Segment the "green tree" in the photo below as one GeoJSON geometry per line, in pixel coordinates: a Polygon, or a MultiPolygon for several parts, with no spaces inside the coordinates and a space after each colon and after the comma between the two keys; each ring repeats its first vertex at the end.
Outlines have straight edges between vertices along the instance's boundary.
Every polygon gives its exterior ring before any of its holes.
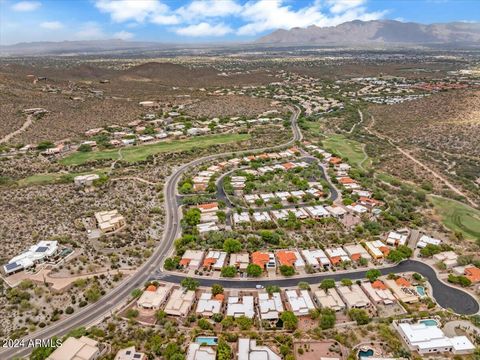
{"type": "Polygon", "coordinates": [[[275,285],[268,285],[267,287],[266,285],[266,289],[267,293],[271,295],[272,294],[276,292],[280,292],[280,290],[279,286],[275,285]]]}
{"type": "Polygon", "coordinates": [[[253,320],[243,315],[235,319],[235,321],[241,330],[246,331],[244,330],[249,330],[253,324],[253,320]]]}
{"type": "Polygon", "coordinates": [[[353,283],[351,279],[345,278],[341,280],[341,284],[344,286],[351,286],[353,283]]]}
{"type": "Polygon", "coordinates": [[[172,257],[165,259],[164,266],[165,270],[170,271],[177,269],[179,265],[180,259],[179,257],[175,256],[176,257],[172,257]]]}
{"type": "Polygon", "coordinates": [[[381,276],[381,272],[377,269],[370,269],[365,273],[365,277],[371,282],[375,281],[377,278],[381,276]]]}
{"type": "Polygon", "coordinates": [[[295,269],[291,266],[285,265],[281,265],[280,268],[280,273],[284,276],[293,276],[295,273],[295,269]]]}
{"type": "Polygon", "coordinates": [[[186,182],[182,184],[179,191],[180,191],[181,194],[188,194],[192,192],[193,190],[193,186],[190,182],[186,182]]]}
{"type": "Polygon", "coordinates": [[[168,360],[179,360],[184,359],[184,355],[182,352],[180,347],[176,343],[170,342],[166,347],[163,353],[163,356],[168,360]]]}
{"type": "Polygon", "coordinates": [[[253,277],[258,277],[262,275],[263,271],[263,270],[259,265],[255,264],[249,264],[247,267],[246,272],[248,276],[253,277]]]}
{"type": "Polygon", "coordinates": [[[200,318],[197,323],[199,327],[203,330],[208,330],[212,327],[209,321],[203,318],[200,318]]]}
{"type": "Polygon", "coordinates": [[[157,310],[155,313],[156,320],[159,322],[161,322],[165,320],[167,316],[168,315],[164,312],[166,311],[161,310],[157,310]]]}
{"type": "Polygon", "coordinates": [[[319,321],[319,325],[322,330],[324,330],[329,329],[334,327],[336,320],[336,316],[335,312],[331,309],[326,308],[321,311],[321,316],[319,321]]]}
{"type": "Polygon", "coordinates": [[[335,280],[331,279],[324,279],[321,283],[319,287],[325,290],[336,287],[335,286],[335,280]]]}
{"type": "Polygon", "coordinates": [[[308,282],[302,281],[297,284],[297,287],[298,285],[299,289],[304,290],[310,290],[310,284],[308,282]]]}
{"type": "Polygon", "coordinates": [[[194,291],[198,288],[199,284],[200,283],[196,280],[191,278],[184,278],[181,282],[181,286],[188,290],[190,290],[194,291]]]}
{"type": "Polygon", "coordinates": [[[221,339],[220,339],[217,346],[217,360],[231,360],[233,357],[231,348],[225,340],[221,339]]]}
{"type": "Polygon", "coordinates": [[[84,295],[86,299],[90,302],[95,302],[99,300],[102,294],[101,295],[101,291],[98,285],[95,284],[85,291],[84,295]]]}
{"type": "Polygon", "coordinates": [[[269,244],[278,245],[280,242],[280,237],[278,233],[271,231],[267,230],[263,230],[258,232],[262,240],[267,243],[269,244]]]}
{"type": "Polygon", "coordinates": [[[287,330],[291,330],[291,331],[296,329],[298,325],[298,319],[296,315],[291,311],[286,311],[282,312],[281,317],[280,317],[283,323],[283,327],[287,330]]]}
{"type": "Polygon", "coordinates": [[[420,250],[420,252],[421,256],[426,257],[431,257],[436,254],[440,253],[442,250],[440,246],[432,244],[427,244],[425,247],[420,250]]]}
{"type": "Polygon", "coordinates": [[[37,150],[43,151],[49,149],[49,148],[53,148],[55,145],[50,141],[41,141],[37,146],[37,150]]]}
{"type": "Polygon", "coordinates": [[[83,144],[78,147],[77,151],[82,152],[90,152],[92,151],[92,147],[88,144],[83,144]]]}
{"type": "Polygon", "coordinates": [[[133,290],[132,289],[131,296],[134,298],[138,298],[142,295],[143,291],[140,289],[137,288],[133,290]]]}
{"type": "Polygon", "coordinates": [[[199,224],[200,222],[201,215],[201,211],[197,208],[191,208],[186,211],[183,219],[187,225],[191,226],[195,226],[199,224]]]}
{"type": "Polygon", "coordinates": [[[139,313],[140,312],[136,309],[131,308],[127,310],[126,315],[127,318],[132,319],[138,317],[139,313]]]}
{"type": "Polygon", "coordinates": [[[221,211],[217,211],[216,214],[219,220],[222,224],[226,222],[226,218],[227,216],[225,212],[220,210],[221,211]]]}
{"type": "Polygon", "coordinates": [[[211,291],[214,296],[220,294],[222,294],[224,292],[224,288],[219,284],[213,284],[211,288],[211,291]]]}
{"type": "Polygon", "coordinates": [[[223,246],[223,250],[229,254],[238,252],[242,250],[242,244],[237,240],[232,238],[228,238],[224,241],[223,246]]]}
{"type": "MultiPolygon", "coordinates": [[[[44,346],[40,347],[35,347],[32,351],[29,358],[31,360],[44,360],[48,358],[53,351],[55,351],[55,347],[51,346],[47,346],[43,347],[44,346]]],[[[55,337],[52,342],[54,343],[57,339],[55,337]]]]}
{"type": "Polygon", "coordinates": [[[356,321],[358,325],[364,325],[369,323],[370,322],[370,318],[368,313],[363,309],[354,309],[356,308],[349,310],[348,314],[352,320],[356,321]]]}
{"type": "Polygon", "coordinates": [[[231,278],[236,276],[237,270],[235,266],[226,266],[221,269],[221,276],[223,277],[227,277],[231,278]]]}

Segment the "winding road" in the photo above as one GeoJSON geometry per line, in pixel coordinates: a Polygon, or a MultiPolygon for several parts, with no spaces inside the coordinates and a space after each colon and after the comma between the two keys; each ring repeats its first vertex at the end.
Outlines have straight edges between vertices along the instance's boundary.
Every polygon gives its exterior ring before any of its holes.
{"type": "MultiPolygon", "coordinates": [[[[165,209],[166,209],[165,226],[162,240],[150,258],[131,276],[123,281],[98,301],[47,327],[30,334],[22,339],[27,344],[29,340],[38,339],[50,339],[55,336],[63,336],[72,330],[82,326],[87,327],[98,322],[107,317],[112,315],[114,311],[124,305],[128,299],[130,293],[136,288],[142,285],[151,278],[151,274],[160,269],[164,260],[171,250],[172,245],[179,232],[180,226],[177,191],[179,182],[186,171],[203,163],[235,154],[233,151],[206,156],[177,167],[167,179],[164,189],[165,209]]],[[[300,113],[299,109],[292,110],[291,121],[293,136],[288,142],[271,147],[249,150],[250,153],[259,153],[269,150],[274,150],[294,145],[298,141],[302,140],[303,136],[297,125],[297,119],[300,113]]],[[[19,348],[4,348],[0,350],[0,360],[27,356],[33,348],[27,347],[19,348]]]]}
{"type": "MultiPolygon", "coordinates": [[[[480,308],[478,301],[468,293],[458,288],[454,288],[439,280],[434,270],[428,265],[420,261],[414,260],[406,260],[398,264],[377,269],[384,275],[395,273],[417,272],[427,279],[431,285],[433,293],[432,295],[440,306],[446,309],[451,309],[456,313],[469,315],[479,312],[480,308]]],[[[267,286],[273,284],[283,288],[293,287],[297,286],[299,282],[307,282],[311,284],[317,284],[326,279],[334,279],[336,282],[346,278],[353,280],[365,279],[365,273],[370,269],[363,269],[344,272],[340,272],[336,273],[332,272],[308,275],[300,277],[282,278],[273,280],[263,279],[220,279],[214,279],[195,277],[199,282],[201,286],[211,286],[214,284],[219,284],[226,288],[253,288],[257,285],[267,286]]],[[[155,276],[151,276],[150,280],[160,280],[174,283],[178,283],[186,277],[184,276],[165,272],[159,273],[155,276]]]]}
{"type": "MultiPolygon", "coordinates": [[[[151,257],[131,276],[123,281],[98,301],[47,327],[31,334],[22,339],[26,343],[33,339],[50,339],[55,336],[63,336],[73,329],[90,326],[113,314],[113,312],[125,304],[134,289],[140,287],[149,280],[156,279],[169,282],[179,283],[185,276],[162,272],[162,263],[169,254],[173,243],[179,234],[180,228],[180,215],[178,209],[178,184],[184,173],[188,170],[203,163],[234,154],[229,152],[212,155],[197,159],[176,168],[166,181],[164,189],[164,195],[166,212],[163,238],[151,257]]],[[[471,295],[459,289],[451,287],[439,280],[432,268],[418,261],[408,260],[397,265],[387,268],[380,269],[382,273],[415,271],[421,274],[429,280],[433,289],[433,295],[441,306],[462,314],[472,314],[479,311],[479,304],[471,295]]],[[[251,288],[258,284],[264,285],[275,284],[284,287],[296,286],[299,281],[306,281],[310,283],[317,283],[325,278],[332,278],[338,280],[345,278],[360,279],[364,277],[365,270],[345,273],[337,273],[312,275],[301,278],[288,278],[272,280],[267,280],[199,279],[201,285],[209,286],[214,283],[220,283],[226,288],[251,288]]],[[[297,119],[301,111],[297,108],[292,112],[291,121],[293,136],[290,141],[273,147],[250,150],[251,154],[280,149],[294,144],[302,139],[302,134],[297,125],[297,119]]],[[[0,350],[0,359],[8,359],[27,356],[33,348],[27,347],[19,348],[4,348],[0,350]]]]}

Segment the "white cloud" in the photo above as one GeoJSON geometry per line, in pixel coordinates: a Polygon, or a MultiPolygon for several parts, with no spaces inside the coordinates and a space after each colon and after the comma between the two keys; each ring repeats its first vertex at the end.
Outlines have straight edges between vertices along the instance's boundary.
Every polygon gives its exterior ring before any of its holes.
{"type": "Polygon", "coordinates": [[[130,32],[124,31],[118,31],[120,32],[116,32],[113,36],[115,37],[113,38],[124,40],[129,40],[133,38],[134,36],[134,34],[130,32]]]}
{"type": "Polygon", "coordinates": [[[158,25],[175,25],[180,23],[180,22],[179,18],[175,15],[174,15],[154,14],[156,15],[152,15],[150,21],[158,25]]]}
{"type": "Polygon", "coordinates": [[[192,21],[206,18],[223,17],[240,14],[242,10],[242,6],[233,0],[194,0],[186,6],[183,6],[177,9],[176,12],[183,19],[188,21],[192,21]]]}
{"type": "Polygon", "coordinates": [[[228,26],[223,23],[221,23],[214,25],[204,22],[197,24],[188,26],[183,28],[179,28],[174,31],[179,35],[184,36],[196,37],[219,36],[223,36],[232,32],[233,30],[228,26]]]}
{"type": "Polygon", "coordinates": [[[331,15],[322,10],[322,3],[316,2],[309,6],[294,10],[289,6],[283,4],[283,0],[260,0],[258,1],[251,1],[245,4],[242,17],[248,22],[237,30],[237,35],[254,35],[269,30],[280,29],[290,29],[294,27],[306,27],[311,25],[324,26],[334,26],[347,21],[351,21],[357,19],[367,21],[381,18],[386,12],[368,12],[367,9],[361,6],[365,1],[353,0],[327,1],[326,6],[331,15]]]}
{"type": "Polygon", "coordinates": [[[117,22],[134,21],[139,22],[150,21],[155,23],[164,25],[177,24],[178,20],[175,15],[170,14],[170,9],[158,0],[96,0],[95,5],[101,12],[108,13],[113,21],[117,22]]]}
{"type": "Polygon", "coordinates": [[[12,9],[15,11],[24,12],[33,11],[37,9],[41,6],[41,3],[37,1],[21,1],[12,5],[12,9]]]}
{"type": "Polygon", "coordinates": [[[80,40],[94,40],[103,39],[107,37],[107,36],[103,31],[103,30],[99,24],[95,22],[88,22],[83,24],[80,28],[80,30],[75,33],[75,37],[80,40]]]}
{"type": "Polygon", "coordinates": [[[221,36],[232,33],[243,36],[251,36],[280,28],[285,29],[296,27],[306,27],[311,25],[324,26],[333,26],[348,21],[357,19],[366,21],[382,18],[386,12],[369,12],[365,5],[368,0],[312,0],[312,2],[296,2],[306,6],[298,7],[290,0],[250,0],[241,6],[240,0],[192,0],[188,3],[175,9],[171,9],[165,4],[166,0],[93,0],[96,8],[102,12],[110,15],[112,21],[120,23],[125,22],[128,29],[138,24],[149,23],[164,26],[180,25],[176,27],[167,27],[167,29],[184,36],[221,36]],[[243,22],[241,26],[234,30],[229,24],[228,18],[234,18],[243,22]]]}
{"type": "Polygon", "coordinates": [[[327,0],[327,4],[329,7],[329,11],[334,14],[342,13],[353,8],[354,8],[358,7],[362,5],[367,1],[365,0],[327,0]]]}
{"type": "Polygon", "coordinates": [[[64,27],[62,23],[58,21],[45,21],[47,22],[42,22],[40,25],[42,28],[50,30],[56,30],[60,29],[64,27]]]}

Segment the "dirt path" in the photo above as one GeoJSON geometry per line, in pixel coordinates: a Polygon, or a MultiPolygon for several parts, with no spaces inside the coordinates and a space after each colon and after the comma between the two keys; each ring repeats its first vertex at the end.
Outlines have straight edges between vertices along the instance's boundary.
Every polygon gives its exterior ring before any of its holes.
{"type": "Polygon", "coordinates": [[[358,111],[358,115],[359,113],[360,120],[359,122],[354,124],[350,130],[347,132],[350,134],[353,132],[357,125],[361,125],[359,124],[363,123],[364,117],[363,119],[363,114],[359,109],[358,111]]]}
{"type": "Polygon", "coordinates": [[[429,167],[425,164],[417,159],[408,152],[397,145],[394,142],[390,137],[381,134],[371,129],[375,122],[375,117],[371,116],[372,121],[370,125],[365,127],[365,130],[369,133],[387,142],[403,155],[422,168],[430,173],[439,180],[443,182],[447,187],[457,194],[465,198],[471,206],[475,207],[478,205],[457,187],[437,172],[429,167]]]}
{"type": "Polygon", "coordinates": [[[10,139],[21,133],[27,129],[33,122],[33,115],[31,114],[27,116],[26,120],[22,126],[22,127],[18,129],[13,132],[8,134],[2,138],[0,140],[0,144],[8,142],[10,139]]]}

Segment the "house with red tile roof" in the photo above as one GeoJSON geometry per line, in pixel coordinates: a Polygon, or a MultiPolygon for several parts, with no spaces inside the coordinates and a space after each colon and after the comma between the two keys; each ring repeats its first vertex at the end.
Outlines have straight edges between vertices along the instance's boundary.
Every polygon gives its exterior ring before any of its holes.
{"type": "Polygon", "coordinates": [[[200,210],[202,213],[211,212],[215,212],[219,210],[217,202],[211,202],[213,203],[209,203],[197,205],[197,206],[200,210]]]}
{"type": "Polygon", "coordinates": [[[465,276],[473,283],[475,283],[480,282],[480,269],[475,266],[471,266],[473,267],[469,267],[465,268],[465,276]]]}

